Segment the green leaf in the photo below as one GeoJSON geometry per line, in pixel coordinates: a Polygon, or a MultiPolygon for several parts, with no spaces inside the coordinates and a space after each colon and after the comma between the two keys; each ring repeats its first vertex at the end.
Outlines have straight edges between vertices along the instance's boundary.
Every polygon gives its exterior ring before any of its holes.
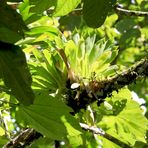
{"type": "Polygon", "coordinates": [[[122,147],[107,139],[102,136],[97,136],[98,140],[101,140],[101,144],[99,144],[103,147],[101,148],[122,148],[122,147]]]}
{"type": "Polygon", "coordinates": [[[5,135],[5,131],[1,126],[0,128],[0,136],[1,136],[5,135]]]}
{"type": "Polygon", "coordinates": [[[96,61],[97,58],[103,54],[103,53],[107,48],[107,40],[106,42],[104,38],[98,41],[97,42],[94,46],[90,52],[89,57],[90,64],[91,64],[96,61]]]}
{"type": "Polygon", "coordinates": [[[16,113],[16,117],[18,122],[23,121],[29,125],[42,134],[52,139],[60,140],[67,136],[68,132],[71,136],[71,134],[76,134],[76,133],[80,134],[80,128],[78,124],[74,118],[69,112],[73,111],[72,110],[56,97],[52,97],[43,93],[41,94],[36,95],[36,99],[33,105],[27,106],[20,106],[18,111],[16,113]]]}
{"type": "Polygon", "coordinates": [[[8,5],[7,5],[5,1],[2,1],[0,4],[0,32],[1,32],[0,36],[0,40],[4,42],[13,43],[14,43],[20,39],[24,37],[24,30],[27,30],[27,28],[25,24],[22,19],[21,15],[14,10],[8,5]]]}
{"type": "Polygon", "coordinates": [[[20,13],[22,16],[24,21],[25,21],[33,15],[33,14],[35,14],[30,12],[30,8],[34,6],[33,5],[29,5],[29,0],[23,0],[23,2],[19,5],[18,9],[19,8],[20,13]]]}
{"type": "Polygon", "coordinates": [[[90,53],[92,50],[92,49],[94,46],[96,38],[96,34],[94,34],[92,35],[90,37],[90,35],[86,38],[85,42],[86,46],[86,53],[87,51],[89,55],[90,53]]]}
{"type": "Polygon", "coordinates": [[[136,19],[126,18],[121,20],[116,24],[116,26],[117,30],[122,33],[124,33],[130,30],[130,29],[134,29],[132,28],[138,23],[134,20],[136,19]]]}
{"type": "Polygon", "coordinates": [[[112,46],[112,51],[110,52],[112,52],[110,57],[106,62],[106,63],[110,63],[115,59],[118,54],[118,51],[116,46],[114,46],[113,48],[112,46]]]}
{"type": "MultiPolygon", "coordinates": [[[[31,10],[37,7],[36,5],[31,5],[31,0],[23,0],[23,2],[19,4],[19,8],[18,6],[20,14],[22,15],[23,19],[27,25],[28,24],[29,24],[40,19],[40,18],[43,16],[39,14],[36,12],[34,12],[31,10]]],[[[41,8],[37,9],[38,12],[39,9],[41,8]]]]}
{"type": "Polygon", "coordinates": [[[59,31],[58,33],[58,29],[55,28],[50,26],[39,26],[37,27],[32,28],[29,30],[30,31],[26,33],[29,35],[33,35],[42,34],[46,32],[48,32],[55,35],[58,35],[59,31]]]}
{"type": "Polygon", "coordinates": [[[134,46],[137,41],[136,39],[139,37],[140,37],[141,33],[139,29],[133,29],[135,28],[131,29],[122,34],[122,35],[119,42],[120,42],[120,45],[124,47],[128,46],[131,47],[129,46],[134,46]]]}
{"type": "Polygon", "coordinates": [[[55,6],[57,2],[57,0],[41,0],[43,1],[39,0],[30,0],[30,5],[31,5],[35,6],[31,8],[31,12],[40,13],[41,13],[46,10],[52,6],[55,6]]]}
{"type": "Polygon", "coordinates": [[[56,83],[57,83],[58,87],[58,88],[62,88],[65,87],[66,81],[64,76],[61,72],[61,71],[58,70],[56,66],[57,62],[55,62],[55,58],[48,50],[44,50],[43,52],[45,59],[45,61],[48,71],[56,83]]]}
{"type": "Polygon", "coordinates": [[[120,68],[116,65],[113,65],[109,67],[102,72],[103,74],[103,76],[107,77],[108,76],[112,76],[116,74],[116,71],[120,68]]]}
{"type": "Polygon", "coordinates": [[[74,128],[76,126],[74,126],[75,121],[74,121],[74,118],[71,118],[71,120],[70,121],[72,122],[70,123],[65,118],[62,118],[63,121],[65,124],[68,133],[67,137],[69,139],[70,144],[74,147],[75,147],[80,145],[82,145],[83,142],[82,137],[81,137],[82,135],[81,135],[81,129],[78,128],[78,126],[77,126],[77,129],[74,128]],[[79,129],[78,131],[77,129],[79,129]],[[73,124],[71,125],[71,124],[73,124]],[[73,126],[72,125],[73,125],[73,126]]]}
{"type": "Polygon", "coordinates": [[[33,73],[33,85],[32,83],[33,89],[41,90],[44,91],[44,90],[49,92],[55,92],[58,88],[58,84],[57,84],[55,79],[52,75],[52,73],[48,72],[47,69],[46,69],[42,66],[38,64],[39,65],[35,65],[33,62],[31,66],[30,64],[32,75],[33,73]]]}
{"type": "Polygon", "coordinates": [[[19,102],[25,105],[29,105],[29,104],[33,103],[34,97],[33,91],[32,90],[30,86],[31,84],[31,76],[29,70],[28,70],[26,61],[24,53],[21,50],[18,46],[15,46],[10,44],[2,43],[1,41],[0,56],[0,75],[5,83],[6,86],[11,90],[12,94],[16,97],[19,102]]]}
{"type": "Polygon", "coordinates": [[[84,0],[84,1],[83,11],[84,19],[89,27],[97,28],[101,26],[104,22],[106,18],[108,13],[112,8],[113,5],[115,4],[116,0],[92,0],[94,1],[90,0],[84,0]]]}
{"type": "Polygon", "coordinates": [[[103,128],[106,132],[107,133],[112,136],[129,145],[132,146],[134,145],[136,141],[140,141],[145,143],[145,137],[148,124],[148,123],[147,119],[143,116],[142,111],[139,106],[139,104],[131,99],[131,96],[129,91],[127,90],[129,89],[122,89],[119,93],[115,93],[114,91],[112,99],[108,98],[107,100],[108,102],[112,107],[112,109],[108,109],[109,110],[108,112],[106,108],[106,113],[104,113],[104,115],[100,123],[98,123],[98,126],[103,128]]]}
{"type": "Polygon", "coordinates": [[[100,141],[96,139],[96,137],[92,134],[94,133],[87,132],[87,131],[83,133],[83,139],[84,143],[83,141],[83,147],[91,148],[95,148],[99,146],[100,146],[100,141]]]}
{"type": "Polygon", "coordinates": [[[40,138],[32,142],[34,143],[31,144],[31,148],[52,148],[52,147],[54,144],[54,140],[49,138],[44,137],[40,137],[40,138]]]}
{"type": "Polygon", "coordinates": [[[0,27],[0,41],[11,43],[14,43],[21,39],[22,37],[17,33],[8,28],[4,27],[0,27]]]}
{"type": "Polygon", "coordinates": [[[0,136],[0,147],[3,147],[5,143],[6,144],[8,142],[8,138],[7,140],[6,136],[0,136]]]}
{"type": "Polygon", "coordinates": [[[55,9],[54,16],[63,16],[67,14],[73,10],[73,9],[77,7],[81,0],[57,0],[56,7],[55,5],[56,8],[55,9]]]}

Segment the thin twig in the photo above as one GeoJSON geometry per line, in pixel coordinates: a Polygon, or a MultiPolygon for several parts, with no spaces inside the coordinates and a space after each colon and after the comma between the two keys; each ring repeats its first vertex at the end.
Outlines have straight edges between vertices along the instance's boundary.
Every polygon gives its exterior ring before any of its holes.
{"type": "Polygon", "coordinates": [[[115,10],[120,13],[130,16],[148,16],[148,12],[139,11],[129,10],[121,8],[117,6],[116,8],[115,6],[115,10]]]}

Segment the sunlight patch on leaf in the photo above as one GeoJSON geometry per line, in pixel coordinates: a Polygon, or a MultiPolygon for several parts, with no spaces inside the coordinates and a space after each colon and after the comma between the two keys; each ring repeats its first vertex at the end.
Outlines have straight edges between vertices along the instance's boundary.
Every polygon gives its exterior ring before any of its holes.
{"type": "Polygon", "coordinates": [[[73,9],[77,7],[77,6],[80,2],[80,0],[57,0],[57,2],[55,6],[55,9],[54,16],[62,16],[67,14],[73,10],[73,9]]]}
{"type": "Polygon", "coordinates": [[[118,93],[114,92],[112,98],[107,98],[108,103],[112,105],[113,109],[112,108],[112,112],[108,113],[106,112],[99,123],[98,122],[98,126],[103,128],[106,132],[114,137],[127,144],[133,146],[137,140],[145,143],[146,141],[145,137],[146,131],[148,127],[148,122],[146,118],[142,115],[142,111],[140,108],[139,104],[131,99],[131,95],[129,90],[127,89],[123,89],[118,93]]]}

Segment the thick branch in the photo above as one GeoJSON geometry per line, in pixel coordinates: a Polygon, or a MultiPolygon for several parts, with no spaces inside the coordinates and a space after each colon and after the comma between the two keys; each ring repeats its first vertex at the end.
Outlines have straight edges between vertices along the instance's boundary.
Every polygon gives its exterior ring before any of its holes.
{"type": "Polygon", "coordinates": [[[95,81],[90,81],[87,86],[79,89],[82,91],[77,90],[78,93],[79,91],[79,97],[72,99],[71,92],[68,92],[68,95],[70,95],[68,98],[68,105],[73,108],[74,112],[78,112],[79,110],[83,108],[84,109],[90,104],[94,102],[94,101],[98,101],[98,104],[100,104],[106,97],[111,95],[113,91],[117,91],[127,85],[131,84],[131,83],[136,81],[139,77],[144,77],[148,76],[148,58],[144,59],[143,59],[132,67],[121,73],[109,79],[103,80],[105,81],[101,81],[93,80],[95,81]]]}
{"type": "Polygon", "coordinates": [[[148,12],[139,11],[129,10],[121,8],[120,8],[118,5],[115,9],[116,12],[124,14],[130,16],[148,16],[148,12]]]}

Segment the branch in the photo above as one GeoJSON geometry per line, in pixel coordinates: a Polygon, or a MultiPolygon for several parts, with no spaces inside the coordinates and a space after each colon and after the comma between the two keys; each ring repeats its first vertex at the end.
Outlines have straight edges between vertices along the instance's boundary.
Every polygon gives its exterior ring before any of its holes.
{"type": "Polygon", "coordinates": [[[5,148],[17,148],[22,147],[22,148],[26,146],[27,145],[28,145],[35,140],[42,136],[42,135],[34,130],[34,129],[29,128],[24,130],[20,133],[20,134],[10,141],[4,146],[2,147],[5,148]]]}
{"type": "Polygon", "coordinates": [[[124,143],[118,139],[116,139],[116,138],[111,136],[111,135],[108,134],[100,128],[94,126],[90,126],[84,123],[80,123],[80,125],[82,128],[83,129],[87,131],[91,131],[94,135],[95,134],[102,136],[107,139],[111,141],[116,143],[117,145],[121,145],[127,148],[130,148],[130,146],[124,143]]]}
{"type": "Polygon", "coordinates": [[[125,86],[130,84],[134,82],[139,78],[148,76],[148,58],[144,59],[143,59],[133,66],[125,71],[115,76],[105,80],[101,81],[93,80],[95,81],[90,81],[87,85],[82,88],[77,88],[79,89],[74,91],[77,92],[79,92],[79,96],[77,100],[76,97],[75,97],[71,96],[73,90],[68,89],[70,90],[67,93],[68,98],[67,103],[70,107],[72,107],[75,113],[78,112],[79,112],[80,109],[86,109],[87,105],[88,105],[96,101],[98,101],[98,105],[103,102],[103,98],[104,100],[107,96],[111,96],[113,91],[117,91],[125,86]],[[73,98],[75,99],[72,99],[73,98]]]}
{"type": "Polygon", "coordinates": [[[94,134],[98,134],[102,136],[105,136],[106,133],[100,128],[92,126],[86,125],[88,124],[80,123],[80,125],[82,128],[83,129],[88,130],[94,133],[94,134]]]}
{"type": "Polygon", "coordinates": [[[118,6],[116,8],[115,6],[115,11],[129,16],[148,16],[148,12],[139,11],[129,10],[121,8],[118,6]]]}

